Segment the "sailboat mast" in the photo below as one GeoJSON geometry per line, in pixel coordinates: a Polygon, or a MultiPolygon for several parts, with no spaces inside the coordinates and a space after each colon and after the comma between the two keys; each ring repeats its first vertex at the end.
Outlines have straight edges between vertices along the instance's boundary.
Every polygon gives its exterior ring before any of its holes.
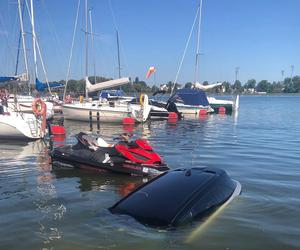
{"type": "Polygon", "coordinates": [[[200,40],[201,30],[202,14],[202,6],[203,2],[204,1],[200,0],[199,7],[199,15],[198,22],[197,39],[196,55],[195,68],[195,84],[198,80],[199,70],[199,64],[200,48],[200,40]]]}
{"type": "Polygon", "coordinates": [[[120,58],[120,54],[119,39],[119,35],[117,30],[116,33],[117,41],[117,45],[118,59],[118,70],[119,78],[121,78],[121,71],[120,58]]]}
{"type": "MultiPolygon", "coordinates": [[[[21,0],[18,0],[18,10],[20,22],[20,26],[22,37],[22,43],[24,59],[25,69],[26,76],[26,80],[30,79],[29,78],[28,63],[27,57],[27,53],[25,39],[25,34],[23,24],[23,15],[21,9],[21,0]]],[[[23,9],[24,11],[24,7],[23,5],[23,9]]]]}
{"type": "Polygon", "coordinates": [[[31,18],[32,32],[33,48],[34,63],[34,67],[35,71],[34,70],[35,77],[33,78],[34,80],[34,82],[37,77],[38,77],[37,72],[37,61],[36,44],[36,39],[35,28],[34,15],[33,0],[30,1],[31,7],[31,18]]]}
{"type": "Polygon", "coordinates": [[[93,57],[93,61],[94,77],[94,83],[96,83],[96,59],[95,55],[94,42],[94,34],[92,20],[92,9],[89,9],[89,16],[90,26],[91,38],[91,42],[93,57]]]}
{"type": "MultiPolygon", "coordinates": [[[[87,86],[88,76],[88,4],[87,0],[85,0],[85,20],[86,24],[85,31],[85,62],[85,70],[86,84],[87,86]]],[[[86,85],[85,90],[86,99],[88,99],[88,92],[87,87],[86,85]]]]}

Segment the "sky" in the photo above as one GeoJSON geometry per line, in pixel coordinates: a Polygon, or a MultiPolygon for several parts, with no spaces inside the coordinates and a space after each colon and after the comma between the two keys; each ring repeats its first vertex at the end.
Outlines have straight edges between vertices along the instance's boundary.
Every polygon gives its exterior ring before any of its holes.
{"type": "MultiPolygon", "coordinates": [[[[284,70],[284,76],[288,78],[291,74],[291,65],[294,65],[294,74],[300,74],[300,65],[298,61],[300,57],[300,21],[298,13],[300,8],[300,0],[203,0],[202,20],[200,42],[200,49],[199,80],[211,82],[226,81],[233,82],[235,78],[235,68],[239,67],[238,79],[243,83],[250,79],[276,81],[283,79],[280,71],[284,70]]],[[[121,60],[122,75],[144,80],[149,84],[159,84],[174,80],[177,72],[196,12],[200,0],[89,0],[88,4],[92,11],[92,18],[94,34],[94,49],[92,49],[91,36],[89,36],[89,75],[94,75],[94,64],[96,69],[96,75],[114,78],[118,76],[116,33],[117,28],[120,38],[121,60]],[[146,79],[145,75],[147,70],[151,66],[155,66],[157,70],[155,78],[146,79]]],[[[78,0],[34,0],[36,31],[49,81],[66,79],[71,47],[78,0]]],[[[0,0],[0,74],[5,75],[14,74],[18,44],[19,30],[19,22],[17,14],[17,0],[0,0]]],[[[78,22],[70,71],[70,78],[75,79],[85,78],[85,47],[84,32],[85,28],[84,9],[84,0],[81,0],[78,22]]],[[[194,31],[178,79],[178,83],[194,82],[196,43],[196,33],[194,31]]],[[[31,27],[28,15],[25,8],[24,22],[28,57],[30,61],[30,73],[34,70],[32,59],[31,27]]],[[[41,66],[40,60],[38,60],[38,75],[41,80],[45,79],[41,66]]],[[[23,54],[21,53],[19,72],[24,71],[23,54]]]]}

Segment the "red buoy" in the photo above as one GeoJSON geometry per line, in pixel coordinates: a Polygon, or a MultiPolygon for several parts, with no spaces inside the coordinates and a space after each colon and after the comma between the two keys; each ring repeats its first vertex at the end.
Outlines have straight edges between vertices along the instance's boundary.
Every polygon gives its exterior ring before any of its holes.
{"type": "Polygon", "coordinates": [[[54,135],[65,135],[66,133],[64,126],[55,125],[51,125],[50,130],[51,130],[51,134],[54,135]]]}
{"type": "Polygon", "coordinates": [[[218,112],[220,114],[225,114],[226,112],[226,108],[224,107],[219,107],[218,112]]]}
{"type": "Polygon", "coordinates": [[[178,119],[178,117],[177,113],[173,112],[169,112],[168,119],[178,119]]]}
{"type": "Polygon", "coordinates": [[[207,110],[203,109],[200,109],[199,112],[199,116],[207,115],[207,110]]]}
{"type": "MultiPolygon", "coordinates": [[[[62,142],[66,141],[65,140],[65,136],[63,135],[54,135],[52,136],[51,137],[52,141],[57,143],[62,142]]],[[[60,145],[55,145],[57,146],[61,145],[59,144],[60,145]]]]}
{"type": "Polygon", "coordinates": [[[123,128],[124,132],[131,133],[133,132],[135,127],[134,128],[134,124],[123,124],[123,128]]]}
{"type": "Polygon", "coordinates": [[[122,121],[123,125],[134,125],[135,123],[135,122],[134,118],[130,117],[125,117],[125,119],[124,117],[122,121]]]}

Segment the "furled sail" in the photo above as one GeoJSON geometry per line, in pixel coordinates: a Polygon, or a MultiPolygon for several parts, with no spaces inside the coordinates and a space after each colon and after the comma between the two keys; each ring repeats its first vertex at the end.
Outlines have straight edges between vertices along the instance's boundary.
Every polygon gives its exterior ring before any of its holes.
{"type": "Polygon", "coordinates": [[[28,76],[27,78],[26,73],[22,74],[13,76],[0,76],[0,84],[2,85],[8,83],[6,82],[16,81],[20,82],[24,82],[28,81],[28,76]]]}
{"type": "Polygon", "coordinates": [[[13,76],[0,76],[0,82],[5,82],[18,80],[18,78],[13,76]]]}
{"type": "Polygon", "coordinates": [[[204,90],[204,91],[207,90],[215,88],[222,85],[222,83],[211,84],[207,85],[199,84],[201,83],[197,82],[193,85],[194,88],[204,90]]]}
{"type": "MultiPolygon", "coordinates": [[[[36,78],[36,90],[40,92],[42,92],[46,89],[48,89],[48,84],[46,83],[44,83],[38,80],[38,78],[36,78]]],[[[52,88],[56,88],[63,87],[64,85],[64,84],[56,82],[52,82],[54,83],[49,83],[49,87],[52,88]]]]}
{"type": "Polygon", "coordinates": [[[107,81],[99,83],[91,84],[87,76],[86,78],[86,88],[88,92],[92,92],[102,90],[107,89],[124,85],[130,82],[129,78],[127,77],[125,77],[117,79],[107,81]]]}

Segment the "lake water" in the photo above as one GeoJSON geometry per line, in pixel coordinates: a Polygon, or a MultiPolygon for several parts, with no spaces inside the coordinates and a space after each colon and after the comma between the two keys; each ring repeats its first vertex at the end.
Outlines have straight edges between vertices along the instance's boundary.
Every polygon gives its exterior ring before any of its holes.
{"type": "MultiPolygon", "coordinates": [[[[171,231],[162,231],[146,227],[126,216],[111,215],[107,209],[128,192],[148,179],[111,174],[96,174],[75,170],[53,171],[49,162],[47,147],[42,141],[32,142],[28,144],[16,145],[1,142],[0,147],[0,249],[265,249],[300,249],[300,96],[242,96],[240,100],[239,114],[230,116],[214,115],[199,119],[187,119],[174,124],[159,122],[136,127],[134,133],[148,139],[156,151],[160,153],[171,168],[190,166],[210,166],[223,168],[232,177],[242,184],[242,194],[232,202],[195,235],[190,236],[202,223],[196,223],[171,231]]],[[[67,143],[74,143],[74,133],[90,130],[87,123],[65,122],[68,133],[67,143]]],[[[104,138],[109,139],[123,132],[123,126],[101,125],[100,133],[104,138]]]]}

